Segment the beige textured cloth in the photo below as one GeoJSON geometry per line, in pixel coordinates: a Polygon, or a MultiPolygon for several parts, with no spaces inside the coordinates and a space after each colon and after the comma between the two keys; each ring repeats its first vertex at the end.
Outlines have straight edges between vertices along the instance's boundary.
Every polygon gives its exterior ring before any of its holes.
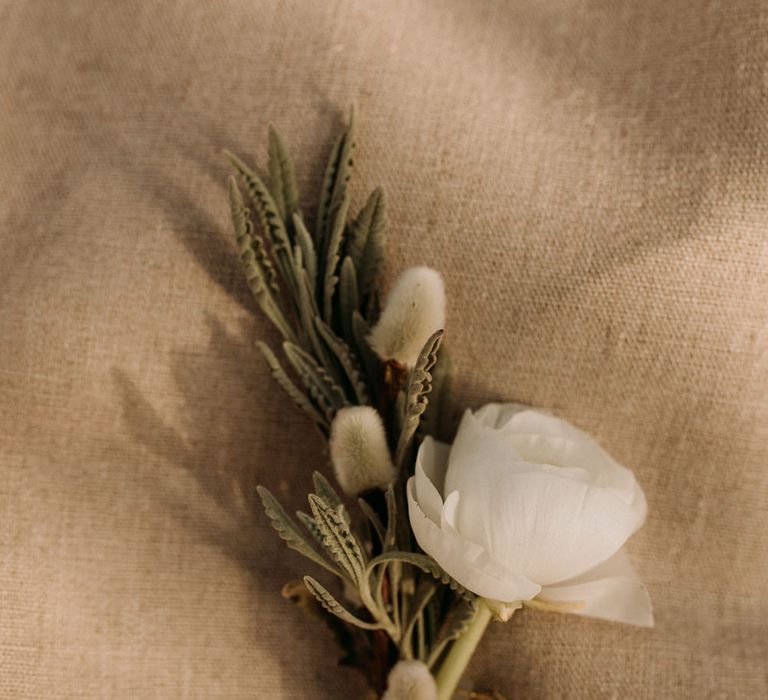
{"type": "Polygon", "coordinates": [[[300,508],[321,443],[272,383],[252,343],[267,334],[243,283],[231,240],[221,148],[230,147],[263,167],[268,122],[278,125],[296,159],[304,207],[311,212],[327,152],[349,102],[359,105],[360,131],[356,200],[381,183],[391,200],[388,279],[403,266],[426,263],[444,271],[449,295],[449,337],[462,405],[509,398],[548,408],[597,435],[610,452],[634,469],[649,496],[650,518],[628,549],[655,602],[657,628],[651,631],[529,610],[487,633],[467,678],[514,698],[760,698],[768,696],[768,12],[765,0],[560,2],[347,2],[3,0],[0,11],[0,698],[359,698],[363,689],[354,673],[333,666],[329,636],[278,595],[282,582],[309,571],[298,556],[285,551],[254,504],[254,484],[264,482],[300,508]]]}

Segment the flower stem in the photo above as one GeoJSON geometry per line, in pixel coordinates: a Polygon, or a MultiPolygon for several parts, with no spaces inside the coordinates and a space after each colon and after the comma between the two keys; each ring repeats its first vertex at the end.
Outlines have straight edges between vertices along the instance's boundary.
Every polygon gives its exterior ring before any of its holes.
{"type": "Polygon", "coordinates": [[[477,612],[474,619],[462,636],[455,641],[436,675],[439,700],[450,700],[467,666],[491,619],[492,613],[482,600],[479,599],[477,612]]]}

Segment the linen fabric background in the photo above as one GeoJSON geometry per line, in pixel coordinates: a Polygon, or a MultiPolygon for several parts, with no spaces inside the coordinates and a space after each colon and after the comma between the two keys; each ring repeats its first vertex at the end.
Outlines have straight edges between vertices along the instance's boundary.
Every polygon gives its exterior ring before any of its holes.
{"type": "Polygon", "coordinates": [[[390,202],[387,281],[407,265],[428,264],[444,272],[449,298],[448,344],[456,367],[458,406],[513,399],[549,409],[596,435],[611,453],[635,471],[648,496],[651,515],[628,549],[653,598],[657,627],[651,631],[529,610],[489,629],[466,679],[514,698],[757,698],[768,696],[768,73],[768,7],[763,0],[563,2],[346,2],[6,0],[0,4],[0,640],[1,698],[360,698],[364,689],[355,672],[335,667],[330,636],[279,595],[281,584],[312,569],[280,543],[256,504],[254,486],[266,483],[292,507],[302,507],[311,468],[327,468],[320,441],[271,380],[253,340],[276,338],[256,315],[232,243],[221,148],[228,147],[264,168],[267,123],[277,124],[295,158],[304,210],[312,214],[326,157],[351,101],[360,107],[358,166],[353,189],[356,208],[373,185],[384,185],[390,202]]]}

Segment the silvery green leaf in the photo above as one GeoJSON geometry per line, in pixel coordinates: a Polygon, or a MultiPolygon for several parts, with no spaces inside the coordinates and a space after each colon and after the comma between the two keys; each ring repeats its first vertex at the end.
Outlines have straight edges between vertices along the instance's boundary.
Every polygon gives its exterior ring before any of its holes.
{"type": "Polygon", "coordinates": [[[249,210],[244,204],[240,190],[234,177],[230,175],[228,179],[230,203],[237,247],[239,253],[244,262],[253,260],[259,267],[268,290],[275,296],[279,294],[274,267],[266,251],[262,237],[255,233],[249,210]],[[250,249],[252,256],[247,256],[250,249]]]}
{"type": "Polygon", "coordinates": [[[474,600],[475,596],[466,589],[442,569],[436,561],[427,555],[415,552],[405,551],[390,551],[383,553],[372,559],[368,564],[367,573],[371,573],[375,567],[391,562],[401,562],[415,567],[429,574],[434,578],[440,581],[466,600],[474,600]]]}
{"type": "Polygon", "coordinates": [[[366,563],[366,558],[360,545],[340,511],[335,509],[324,500],[315,494],[310,494],[308,498],[313,517],[322,535],[323,544],[326,550],[341,567],[355,585],[359,586],[364,574],[366,563]]]}
{"type": "Polygon", "coordinates": [[[269,518],[273,527],[289,547],[336,575],[342,576],[342,571],[318,552],[268,489],[262,486],[257,486],[257,491],[261,499],[266,514],[269,518]]]}
{"type": "Polygon", "coordinates": [[[353,390],[358,404],[363,405],[369,405],[370,400],[364,377],[355,357],[346,343],[333,333],[329,326],[318,317],[315,317],[315,325],[318,332],[328,347],[334,354],[342,367],[353,390]]]}
{"type": "Polygon", "coordinates": [[[384,191],[380,188],[376,188],[369,197],[366,203],[350,226],[350,232],[347,244],[347,252],[352,259],[358,274],[358,287],[361,296],[366,296],[375,288],[379,273],[384,260],[384,240],[386,227],[384,191]]]}
{"type": "Polygon", "coordinates": [[[286,341],[282,344],[287,358],[304,383],[310,395],[323,411],[326,417],[330,421],[337,410],[349,404],[343,391],[324,368],[308,353],[296,345],[286,341]]]}
{"type": "Polygon", "coordinates": [[[315,240],[318,250],[324,250],[326,241],[330,236],[330,232],[336,212],[342,201],[346,198],[347,186],[353,170],[353,155],[356,144],[354,108],[350,113],[349,124],[337,141],[331,153],[323,181],[321,196],[318,212],[315,240]]]}
{"type": "Polygon", "coordinates": [[[312,536],[319,544],[323,544],[322,534],[315,520],[308,514],[302,511],[297,511],[296,515],[312,536]]]}
{"type": "Polygon", "coordinates": [[[238,252],[245,271],[246,279],[253,295],[263,313],[276,327],[286,340],[295,340],[295,335],[278,301],[279,288],[276,283],[275,272],[260,236],[255,235],[249,213],[243,202],[241,193],[234,178],[229,178],[229,193],[232,216],[238,252]]]}
{"type": "Polygon", "coordinates": [[[329,420],[321,414],[303,392],[298,389],[288,376],[272,351],[265,343],[258,341],[257,346],[265,358],[269,366],[273,376],[281,388],[285,391],[298,407],[302,409],[326,434],[330,426],[329,420]]]}
{"type": "Polygon", "coordinates": [[[351,525],[351,518],[341,498],[336,490],[321,472],[313,471],[313,481],[316,494],[338,512],[342,515],[347,525],[351,525]]]}
{"type": "MultiPolygon", "coordinates": [[[[296,270],[297,294],[296,304],[299,316],[304,348],[309,353],[313,353],[320,368],[325,371],[328,377],[337,385],[343,382],[343,373],[317,332],[315,321],[319,317],[316,303],[306,270],[298,266],[296,270]]],[[[297,263],[301,263],[304,257],[301,249],[297,244],[296,249],[296,257],[297,263]]]]}
{"type": "Polygon", "coordinates": [[[432,376],[430,372],[437,360],[437,354],[444,334],[444,330],[437,330],[426,342],[414,366],[408,376],[405,410],[402,428],[397,446],[395,460],[396,467],[400,470],[406,457],[421,417],[428,403],[428,395],[432,388],[432,376]]]}
{"type": "Polygon", "coordinates": [[[332,323],[334,291],[340,279],[336,273],[340,258],[340,254],[346,225],[346,217],[350,200],[346,196],[337,210],[327,243],[324,259],[323,306],[323,318],[330,324],[332,323]]]}
{"type": "Polygon", "coordinates": [[[322,473],[316,470],[312,476],[316,494],[333,508],[338,509],[343,506],[343,501],[336,490],[322,473]]]}
{"type": "Polygon", "coordinates": [[[268,233],[274,254],[282,277],[289,290],[295,292],[296,285],[293,274],[292,250],[288,234],[271,193],[258,175],[233,153],[225,151],[227,157],[238,172],[245,185],[257,212],[263,229],[268,233]]]}
{"type": "Polygon", "coordinates": [[[296,263],[295,276],[297,283],[297,293],[296,306],[298,310],[303,343],[306,350],[313,353],[319,361],[319,366],[325,368],[329,375],[333,372],[332,378],[337,384],[341,377],[336,371],[336,367],[325,345],[320,339],[317,333],[314,321],[318,314],[316,304],[306,271],[302,266],[303,256],[301,248],[297,244],[294,258],[296,263]]]}
{"type": "Polygon", "coordinates": [[[311,237],[300,215],[294,213],[293,218],[294,229],[296,234],[296,241],[302,252],[304,265],[309,281],[311,290],[316,289],[317,271],[317,254],[311,237]]]}
{"type": "Polygon", "coordinates": [[[452,362],[444,344],[440,348],[438,360],[431,371],[432,377],[432,390],[429,402],[421,419],[420,430],[425,434],[444,441],[449,440],[453,417],[450,397],[452,381],[452,362]]]}
{"type": "Polygon", "coordinates": [[[353,314],[359,310],[358,286],[355,265],[350,257],[346,256],[341,264],[339,287],[339,306],[340,326],[343,338],[351,347],[356,343],[353,328],[353,314]]]}
{"type": "Polygon", "coordinates": [[[304,582],[308,589],[317,599],[326,610],[348,623],[367,630],[373,630],[382,629],[382,625],[375,623],[371,623],[361,620],[344,608],[332,594],[316,580],[310,576],[304,576],[304,582]]]}
{"type": "Polygon", "coordinates": [[[291,223],[294,214],[298,212],[298,195],[293,166],[291,159],[287,152],[277,131],[270,124],[269,131],[269,152],[268,169],[270,177],[270,189],[278,212],[285,223],[291,223]]]}
{"type": "Polygon", "coordinates": [[[322,621],[333,634],[336,642],[343,652],[342,656],[338,661],[340,665],[357,667],[368,675],[368,668],[371,661],[370,656],[366,652],[370,646],[368,631],[348,624],[326,609],[309,589],[303,580],[290,581],[283,586],[283,597],[290,599],[309,614],[322,621]]]}
{"type": "MultiPolygon", "coordinates": [[[[393,485],[390,484],[385,491],[385,500],[387,512],[387,520],[382,542],[382,549],[384,553],[393,549],[396,543],[398,522],[397,515],[397,499],[393,485]]],[[[385,560],[381,566],[373,565],[373,561],[377,561],[378,557],[369,564],[366,575],[372,577],[372,589],[381,600],[382,586],[386,571],[392,560],[385,560]]],[[[394,565],[390,573],[389,580],[391,597],[396,598],[399,589],[401,569],[400,565],[394,565]]]]}

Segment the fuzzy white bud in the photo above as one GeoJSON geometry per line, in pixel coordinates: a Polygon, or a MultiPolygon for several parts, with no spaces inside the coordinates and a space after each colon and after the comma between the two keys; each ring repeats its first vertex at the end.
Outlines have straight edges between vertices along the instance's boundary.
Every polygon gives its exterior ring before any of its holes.
{"type": "Polygon", "coordinates": [[[369,339],[372,349],[385,361],[394,360],[409,367],[415,365],[421,350],[431,335],[445,326],[445,316],[446,300],[443,279],[437,271],[428,267],[414,267],[404,271],[396,281],[388,295],[380,319],[371,332],[369,339]]]}
{"type": "Polygon", "coordinates": [[[387,443],[385,431],[381,417],[375,409],[365,406],[341,408],[332,421],[329,441],[331,458],[337,480],[344,492],[349,495],[355,495],[373,488],[385,488],[394,481],[396,475],[387,443]]]}
{"type": "Polygon", "coordinates": [[[437,700],[437,686],[427,666],[423,662],[412,660],[398,662],[389,673],[387,690],[382,700],[437,700]]]}

